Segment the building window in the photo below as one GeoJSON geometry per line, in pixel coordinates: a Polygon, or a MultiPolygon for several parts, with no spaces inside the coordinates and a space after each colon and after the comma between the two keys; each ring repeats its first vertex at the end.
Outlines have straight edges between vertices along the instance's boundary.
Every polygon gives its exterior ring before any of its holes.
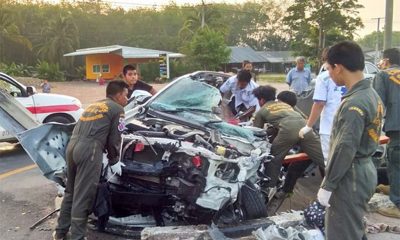
{"type": "Polygon", "coordinates": [[[109,64],[103,64],[102,67],[102,72],[105,73],[109,73],[110,72],[110,68],[109,64]]]}
{"type": "Polygon", "coordinates": [[[94,65],[93,66],[93,73],[100,73],[101,72],[100,65],[96,65],[98,64],[94,65]]]}

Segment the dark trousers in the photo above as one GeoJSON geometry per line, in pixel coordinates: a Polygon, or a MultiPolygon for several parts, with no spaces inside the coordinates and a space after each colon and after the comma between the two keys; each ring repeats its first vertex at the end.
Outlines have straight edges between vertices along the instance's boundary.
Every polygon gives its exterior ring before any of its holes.
{"type": "MultiPolygon", "coordinates": [[[[275,157],[272,161],[266,164],[266,175],[271,178],[269,185],[269,187],[275,187],[277,184],[282,164],[282,162],[289,151],[294,145],[298,144],[305,153],[320,167],[324,168],[324,160],[319,139],[312,131],[306,134],[303,139],[298,137],[298,133],[301,127],[298,126],[291,129],[280,129],[275,139],[273,140],[271,150],[272,155],[275,157]]],[[[297,180],[308,166],[311,164],[311,161],[305,161],[296,166],[294,170],[287,176],[286,181],[290,182],[290,185],[288,185],[288,192],[292,191],[295,184],[297,180]]]]}
{"type": "Polygon", "coordinates": [[[361,239],[365,233],[365,228],[362,220],[366,213],[369,200],[374,194],[377,181],[377,176],[376,169],[370,157],[362,159],[347,159],[353,162],[352,167],[348,169],[335,190],[333,191],[329,202],[331,206],[326,210],[325,221],[325,225],[326,229],[325,234],[326,240],[348,240],[361,239]]]}
{"type": "Polygon", "coordinates": [[[101,172],[102,164],[102,148],[98,142],[92,139],[78,140],[71,139],[70,143],[68,145],[66,154],[67,158],[67,183],[64,198],[61,205],[60,215],[58,219],[58,223],[56,229],[57,235],[65,235],[70,229],[72,237],[71,240],[80,240],[85,238],[87,221],[89,214],[91,213],[101,172]]]}
{"type": "Polygon", "coordinates": [[[400,207],[400,131],[390,131],[385,133],[390,139],[388,146],[387,152],[388,164],[388,172],[390,187],[390,199],[396,206],[400,207]]]}

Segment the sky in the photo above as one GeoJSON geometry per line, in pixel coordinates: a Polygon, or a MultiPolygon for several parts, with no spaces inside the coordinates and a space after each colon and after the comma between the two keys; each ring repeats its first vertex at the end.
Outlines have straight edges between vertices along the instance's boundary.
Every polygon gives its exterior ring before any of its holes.
{"type": "MultiPolygon", "coordinates": [[[[377,20],[372,18],[385,17],[385,0],[359,0],[357,1],[365,7],[359,10],[360,16],[364,24],[364,28],[357,31],[356,34],[361,37],[374,31],[376,31],[377,27],[377,20]]],[[[147,7],[167,5],[172,1],[170,0],[106,0],[102,0],[102,1],[111,3],[115,6],[121,6],[125,8],[147,7]]],[[[400,13],[400,0],[393,0],[394,4],[393,27],[393,31],[400,31],[400,15],[397,13],[400,13]]],[[[202,0],[174,0],[178,5],[191,4],[201,4],[202,0]]],[[[220,2],[233,3],[241,3],[245,0],[204,0],[205,4],[212,3],[220,2]]],[[[384,19],[381,19],[380,28],[381,32],[384,28],[384,19]]],[[[50,2],[58,2],[58,0],[47,0],[50,2]]]]}

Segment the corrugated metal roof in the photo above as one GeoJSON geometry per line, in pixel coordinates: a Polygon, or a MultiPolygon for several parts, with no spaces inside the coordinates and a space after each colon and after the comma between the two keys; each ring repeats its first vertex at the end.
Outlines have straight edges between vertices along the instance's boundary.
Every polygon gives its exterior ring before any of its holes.
{"type": "Polygon", "coordinates": [[[125,46],[115,45],[111,45],[113,46],[108,46],[92,48],[79,49],[74,52],[70,53],[64,54],[64,56],[80,56],[96,54],[107,53],[112,53],[120,55],[124,58],[158,58],[160,54],[168,54],[170,58],[175,58],[184,57],[184,55],[179,53],[175,53],[166,51],[149,49],[129,47],[125,46]]]}
{"type": "Polygon", "coordinates": [[[266,62],[275,63],[286,63],[295,62],[295,57],[292,56],[293,52],[291,51],[257,51],[257,53],[261,55],[265,60],[266,58],[266,62]]]}
{"type": "Polygon", "coordinates": [[[247,47],[230,46],[229,48],[232,50],[231,53],[229,61],[229,63],[241,63],[245,60],[247,60],[254,63],[261,62],[266,62],[266,59],[255,51],[250,47],[246,46],[247,47]]]}

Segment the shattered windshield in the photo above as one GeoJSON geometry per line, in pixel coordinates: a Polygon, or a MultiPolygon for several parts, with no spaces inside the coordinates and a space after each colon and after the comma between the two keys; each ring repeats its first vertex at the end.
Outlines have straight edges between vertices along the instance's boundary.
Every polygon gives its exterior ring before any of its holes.
{"type": "Polygon", "coordinates": [[[189,77],[185,77],[168,89],[161,94],[151,103],[150,107],[155,110],[162,111],[181,111],[187,109],[197,110],[207,112],[211,112],[213,107],[218,106],[221,96],[219,90],[205,83],[198,81],[193,80],[189,77]]]}
{"type": "Polygon", "coordinates": [[[189,77],[185,77],[172,86],[163,92],[148,106],[153,110],[169,113],[179,117],[188,122],[195,122],[210,128],[217,129],[223,134],[230,136],[234,136],[244,138],[251,142],[255,139],[252,131],[241,127],[224,122],[213,112],[213,108],[218,107],[221,100],[221,95],[218,89],[203,82],[197,81],[189,77]]]}

